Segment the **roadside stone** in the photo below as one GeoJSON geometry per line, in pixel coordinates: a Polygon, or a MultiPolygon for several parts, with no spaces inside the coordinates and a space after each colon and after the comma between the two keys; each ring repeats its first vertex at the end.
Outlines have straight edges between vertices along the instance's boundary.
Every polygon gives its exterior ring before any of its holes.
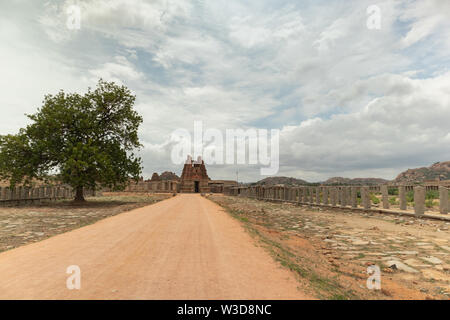
{"type": "Polygon", "coordinates": [[[419,268],[422,267],[429,267],[429,265],[423,263],[423,262],[413,258],[405,260],[404,259],[404,263],[405,263],[410,266],[419,268]]]}
{"type": "Polygon", "coordinates": [[[410,273],[418,273],[419,271],[411,267],[410,267],[403,263],[399,261],[393,260],[385,262],[387,263],[385,264],[392,269],[398,269],[398,270],[410,273]]]}
{"type": "Polygon", "coordinates": [[[431,256],[428,257],[421,257],[421,259],[433,264],[441,264],[444,262],[438,258],[431,256]]]}
{"type": "Polygon", "coordinates": [[[352,243],[354,245],[368,245],[369,243],[369,241],[359,240],[353,240],[352,243]]]}

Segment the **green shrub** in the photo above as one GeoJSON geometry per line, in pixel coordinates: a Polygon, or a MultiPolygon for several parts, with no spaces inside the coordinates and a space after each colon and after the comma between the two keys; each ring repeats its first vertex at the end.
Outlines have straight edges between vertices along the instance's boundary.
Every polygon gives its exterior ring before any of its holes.
{"type": "Polygon", "coordinates": [[[431,190],[426,192],[426,199],[429,200],[435,199],[439,199],[439,191],[435,190],[431,190]]]}
{"type": "Polygon", "coordinates": [[[434,199],[427,199],[425,202],[425,206],[428,208],[432,208],[435,204],[436,203],[432,200],[434,199]]]}
{"type": "Polygon", "coordinates": [[[398,188],[388,188],[388,195],[398,195],[399,193],[398,188]]]}
{"type": "Polygon", "coordinates": [[[414,200],[414,191],[408,191],[406,194],[406,201],[409,202],[413,202],[414,200]]]}
{"type": "Polygon", "coordinates": [[[370,193],[370,198],[372,203],[375,204],[379,204],[380,202],[379,198],[378,198],[372,193],[370,193]]]}
{"type": "Polygon", "coordinates": [[[396,197],[389,197],[389,202],[391,205],[395,205],[398,204],[398,200],[397,202],[396,197]]]}

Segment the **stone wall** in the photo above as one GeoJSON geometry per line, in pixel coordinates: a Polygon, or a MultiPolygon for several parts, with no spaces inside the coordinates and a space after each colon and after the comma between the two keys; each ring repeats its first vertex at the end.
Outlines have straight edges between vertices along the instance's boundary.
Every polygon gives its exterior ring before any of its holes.
{"type": "Polygon", "coordinates": [[[180,183],[177,181],[170,181],[168,180],[166,181],[140,181],[137,183],[131,183],[126,187],[125,191],[130,192],[144,192],[165,193],[175,193],[179,192],[179,187],[180,183]]]}

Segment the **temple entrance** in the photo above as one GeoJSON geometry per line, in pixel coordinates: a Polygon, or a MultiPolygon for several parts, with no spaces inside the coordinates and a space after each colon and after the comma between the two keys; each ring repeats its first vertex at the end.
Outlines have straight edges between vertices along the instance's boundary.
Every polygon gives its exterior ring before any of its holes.
{"type": "Polygon", "coordinates": [[[195,193],[199,193],[200,191],[199,184],[200,182],[199,181],[195,181],[195,193]]]}

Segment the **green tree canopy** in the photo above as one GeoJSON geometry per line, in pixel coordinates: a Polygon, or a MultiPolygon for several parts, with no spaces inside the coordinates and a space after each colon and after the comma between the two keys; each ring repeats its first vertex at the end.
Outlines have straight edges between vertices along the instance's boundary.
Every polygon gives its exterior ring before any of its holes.
{"type": "Polygon", "coordinates": [[[18,183],[29,184],[32,179],[46,180],[50,175],[57,174],[63,183],[71,185],[76,191],[75,201],[84,201],[83,188],[109,187],[114,190],[124,189],[130,178],[138,180],[142,172],[141,159],[133,153],[141,146],[138,137],[138,130],[143,118],[133,109],[135,97],[127,87],[104,81],[100,79],[95,90],[89,89],[85,95],[60,91],[57,95],[46,95],[42,106],[34,115],[27,115],[31,122],[26,128],[20,129],[19,134],[0,136],[0,178],[9,180],[12,186],[18,183]]]}

